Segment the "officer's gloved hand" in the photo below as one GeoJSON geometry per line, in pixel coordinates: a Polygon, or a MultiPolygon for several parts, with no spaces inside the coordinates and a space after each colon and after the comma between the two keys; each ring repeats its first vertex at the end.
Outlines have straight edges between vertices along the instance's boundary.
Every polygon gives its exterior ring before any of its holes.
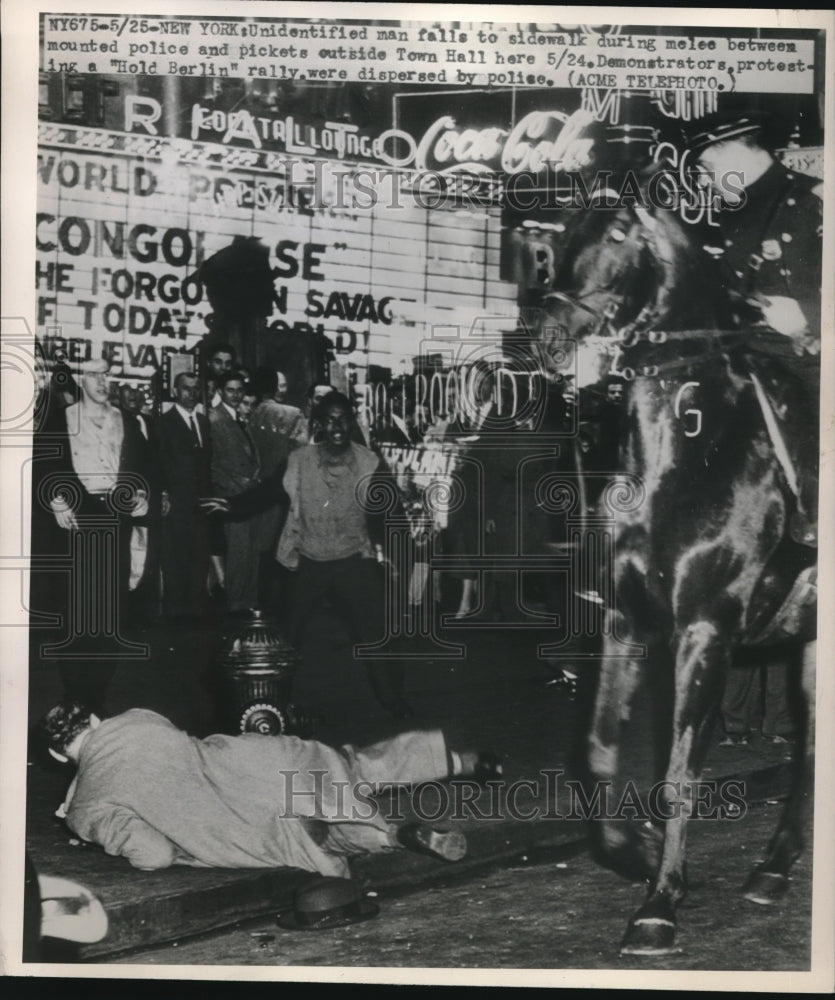
{"type": "Polygon", "coordinates": [[[768,296],[758,295],[755,302],[760,309],[767,324],[775,331],[793,339],[795,353],[801,355],[806,352],[817,355],[820,351],[820,341],[810,330],[809,325],[797,301],[785,296],[768,296]]]}

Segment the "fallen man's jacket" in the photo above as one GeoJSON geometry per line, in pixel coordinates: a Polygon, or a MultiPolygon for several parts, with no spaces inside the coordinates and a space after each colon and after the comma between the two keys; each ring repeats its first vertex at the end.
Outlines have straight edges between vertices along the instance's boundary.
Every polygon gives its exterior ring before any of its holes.
{"type": "Polygon", "coordinates": [[[123,856],[136,868],[159,869],[174,864],[238,868],[292,866],[332,876],[348,877],[347,860],[326,850],[314,834],[322,822],[348,830],[362,824],[384,844],[388,823],[374,811],[367,785],[358,787],[357,782],[416,783],[447,775],[446,745],[440,731],[407,733],[361,751],[349,746],[338,749],[292,736],[214,735],[202,740],[189,736],[160,715],[144,709],[135,709],[102,721],[82,745],[74,791],[66,806],[66,824],[81,838],[101,845],[108,854],[123,856]]]}

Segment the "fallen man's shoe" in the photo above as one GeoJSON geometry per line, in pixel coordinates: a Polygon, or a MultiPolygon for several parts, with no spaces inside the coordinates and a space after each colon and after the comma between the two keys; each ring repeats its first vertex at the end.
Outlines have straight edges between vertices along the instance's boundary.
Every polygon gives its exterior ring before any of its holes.
{"type": "Polygon", "coordinates": [[[501,759],[494,753],[487,751],[482,751],[478,755],[475,767],[472,775],[475,781],[484,785],[487,781],[500,779],[503,774],[503,765],[501,759]]]}
{"type": "Polygon", "coordinates": [[[482,785],[491,780],[495,780],[502,777],[503,771],[503,764],[501,758],[491,751],[463,751],[452,754],[452,763],[449,776],[451,780],[466,779],[471,779],[482,785]]]}
{"type": "Polygon", "coordinates": [[[467,843],[464,834],[457,830],[444,831],[436,830],[425,824],[414,823],[401,826],[397,831],[397,841],[403,847],[412,851],[451,862],[458,861],[465,857],[467,850],[467,843]]]}

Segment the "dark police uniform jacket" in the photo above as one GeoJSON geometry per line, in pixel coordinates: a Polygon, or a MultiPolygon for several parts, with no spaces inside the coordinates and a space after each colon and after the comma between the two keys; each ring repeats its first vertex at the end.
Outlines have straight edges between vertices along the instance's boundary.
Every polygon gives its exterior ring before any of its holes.
{"type": "MultiPolygon", "coordinates": [[[[790,170],[776,160],[762,176],[745,189],[746,201],[740,209],[722,211],[719,220],[725,249],[721,261],[728,286],[747,298],[755,294],[786,297],[796,300],[808,324],[810,336],[820,340],[821,328],[822,236],[822,185],[817,179],[790,170]]],[[[819,404],[820,386],[820,357],[804,351],[798,354],[793,339],[765,327],[753,333],[748,344],[753,363],[782,416],[782,432],[800,476],[802,504],[810,521],[816,520],[819,404]]],[[[792,532],[797,541],[808,532],[803,524],[792,532]]]]}
{"type": "Polygon", "coordinates": [[[821,323],[822,185],[818,179],[795,172],[776,161],[767,171],[745,190],[746,200],[740,209],[723,209],[719,217],[724,253],[722,258],[729,286],[746,296],[758,293],[768,296],[783,296],[797,300],[813,335],[819,336],[821,323]]]}

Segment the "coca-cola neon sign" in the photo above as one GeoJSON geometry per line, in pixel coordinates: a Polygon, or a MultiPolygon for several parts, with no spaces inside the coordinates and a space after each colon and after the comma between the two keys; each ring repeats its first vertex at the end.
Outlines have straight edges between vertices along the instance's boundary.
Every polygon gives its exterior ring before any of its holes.
{"type": "Polygon", "coordinates": [[[499,169],[504,141],[509,136],[506,130],[495,127],[482,129],[468,128],[459,131],[454,117],[445,115],[435,121],[427,130],[418,144],[415,157],[415,167],[419,170],[436,170],[440,172],[459,171],[495,172],[499,169]]]}
{"type": "Polygon", "coordinates": [[[495,127],[459,129],[455,119],[448,115],[440,117],[427,129],[417,146],[415,166],[419,171],[434,170],[441,173],[461,171],[475,172],[538,173],[549,167],[556,169],[574,169],[587,163],[595,140],[587,131],[595,119],[588,111],[579,110],[570,115],[560,111],[532,111],[520,120],[511,131],[495,127]]]}

